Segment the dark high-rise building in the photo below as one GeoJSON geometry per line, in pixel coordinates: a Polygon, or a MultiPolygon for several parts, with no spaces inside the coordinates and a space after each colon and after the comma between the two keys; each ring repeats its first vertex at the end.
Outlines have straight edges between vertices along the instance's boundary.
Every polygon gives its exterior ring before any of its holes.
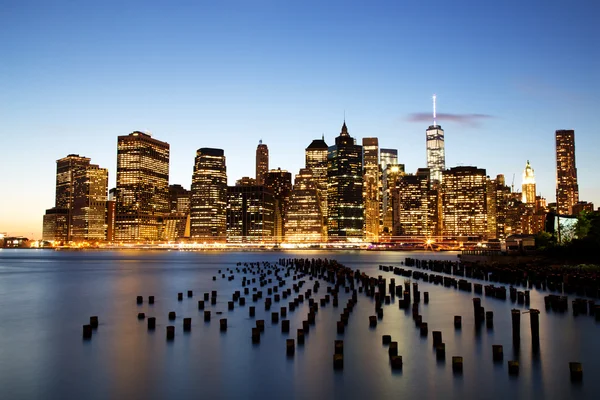
{"type": "Polygon", "coordinates": [[[265,178],[264,186],[272,192],[275,203],[274,234],[276,240],[279,241],[283,240],[285,234],[284,229],[287,209],[291,193],[292,187],[291,173],[279,168],[276,170],[272,170],[268,172],[265,178]]]}
{"type": "Polygon", "coordinates": [[[285,238],[287,242],[308,242],[317,243],[323,241],[323,220],[319,195],[319,191],[311,170],[307,168],[301,169],[295,177],[294,185],[292,190],[285,223],[285,238]]]}
{"type": "Polygon", "coordinates": [[[317,187],[319,193],[323,218],[322,226],[323,228],[323,239],[325,239],[327,234],[327,217],[328,207],[327,202],[328,190],[327,165],[328,147],[322,136],[322,139],[314,139],[311,143],[305,150],[305,168],[312,170],[313,179],[317,187]]]}
{"type": "Polygon", "coordinates": [[[218,241],[226,241],[227,180],[226,169],[226,160],[222,149],[202,148],[197,151],[192,180],[191,192],[190,237],[203,240],[218,241]]]}
{"type": "Polygon", "coordinates": [[[256,180],[258,185],[264,185],[265,181],[265,177],[269,170],[269,154],[267,145],[262,143],[262,140],[260,140],[256,150],[256,180]]]}
{"type": "Polygon", "coordinates": [[[364,206],[365,228],[365,236],[368,241],[378,241],[379,237],[380,221],[380,186],[379,153],[378,138],[363,138],[362,142],[363,156],[363,194],[364,206]]]}
{"type": "Polygon", "coordinates": [[[579,202],[579,196],[577,178],[577,172],[575,158],[575,153],[574,130],[558,130],[555,132],[556,144],[556,165],[557,181],[556,198],[558,214],[572,214],[572,207],[579,202]]]}
{"type": "Polygon", "coordinates": [[[115,229],[115,240],[120,241],[147,240],[162,240],[163,217],[170,212],[168,183],[169,179],[169,144],[153,138],[149,134],[135,130],[132,134],[118,136],[116,204],[115,229]]]}
{"type": "Polygon", "coordinates": [[[353,237],[362,238],[364,234],[363,174],[362,157],[362,147],[356,144],[355,138],[350,137],[344,120],[340,135],[335,140],[335,145],[329,147],[328,154],[328,236],[329,240],[340,240],[353,237]]]}
{"type": "Polygon", "coordinates": [[[272,192],[262,185],[244,185],[227,187],[227,209],[226,213],[227,241],[232,243],[249,242],[272,242],[274,234],[275,203],[272,192]]]}
{"type": "Polygon", "coordinates": [[[487,179],[485,170],[470,166],[453,167],[444,171],[441,185],[443,208],[443,221],[444,235],[451,236],[466,236],[471,237],[476,236],[483,237],[487,235],[488,229],[487,222],[486,189],[487,179]]]}

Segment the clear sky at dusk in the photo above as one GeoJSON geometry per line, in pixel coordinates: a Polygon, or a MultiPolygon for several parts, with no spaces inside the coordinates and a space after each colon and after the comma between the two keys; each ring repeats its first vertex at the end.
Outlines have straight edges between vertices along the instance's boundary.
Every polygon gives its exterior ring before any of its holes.
{"type": "Polygon", "coordinates": [[[150,131],[154,137],[171,144],[170,181],[190,188],[195,151],[202,146],[225,149],[229,184],[243,176],[254,176],[254,157],[259,138],[270,147],[270,168],[280,167],[296,174],[304,164],[304,148],[323,134],[328,145],[339,134],[345,111],[349,134],[357,139],[376,136],[382,148],[397,148],[408,173],[425,166],[425,129],[432,123],[413,114],[431,112],[431,95],[437,93],[439,119],[446,136],[446,166],[473,165],[486,169],[490,177],[502,173],[520,189],[522,172],[528,159],[535,170],[538,192],[551,202],[555,200],[554,130],[575,129],[580,199],[600,204],[598,112],[600,85],[600,34],[597,29],[599,1],[164,1],[49,1],[5,0],[0,3],[0,153],[1,163],[0,232],[40,237],[44,210],[54,206],[56,160],[71,153],[90,157],[93,163],[109,169],[109,187],[115,186],[117,136],[137,130],[150,131]]]}

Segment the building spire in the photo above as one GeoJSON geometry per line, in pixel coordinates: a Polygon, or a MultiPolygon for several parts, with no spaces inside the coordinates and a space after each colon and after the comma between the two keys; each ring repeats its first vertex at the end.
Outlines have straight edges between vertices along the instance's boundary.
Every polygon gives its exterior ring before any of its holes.
{"type": "Polygon", "coordinates": [[[436,126],[436,94],[433,94],[432,99],[433,97],[433,126],[436,126]]]}

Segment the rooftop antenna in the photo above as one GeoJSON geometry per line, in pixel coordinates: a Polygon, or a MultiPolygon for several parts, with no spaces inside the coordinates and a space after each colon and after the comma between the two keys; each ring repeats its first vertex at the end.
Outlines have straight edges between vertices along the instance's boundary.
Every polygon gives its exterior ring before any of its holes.
{"type": "Polygon", "coordinates": [[[433,97],[433,125],[436,126],[437,126],[436,121],[436,94],[433,94],[432,99],[433,97]]]}

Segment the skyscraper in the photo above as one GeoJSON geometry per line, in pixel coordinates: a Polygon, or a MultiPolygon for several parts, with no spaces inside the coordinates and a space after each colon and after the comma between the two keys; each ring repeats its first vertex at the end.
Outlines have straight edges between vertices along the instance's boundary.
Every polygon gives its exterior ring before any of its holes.
{"type": "Polygon", "coordinates": [[[380,225],[380,200],[379,160],[379,147],[377,138],[363,138],[362,142],[363,154],[363,168],[364,166],[363,183],[364,215],[365,221],[365,235],[367,240],[374,241],[378,241],[380,225]]]}
{"type": "Polygon", "coordinates": [[[522,203],[529,205],[535,208],[536,200],[536,185],[534,171],[530,164],[528,159],[525,169],[523,173],[522,190],[522,203]]]}
{"type": "Polygon", "coordinates": [[[579,200],[577,177],[577,172],[575,158],[574,130],[557,130],[555,133],[556,143],[557,183],[556,196],[557,208],[558,214],[570,214],[573,212],[572,208],[579,200]]]}
{"type": "Polygon", "coordinates": [[[284,230],[287,208],[291,193],[292,188],[291,173],[285,170],[278,169],[276,170],[271,170],[266,174],[265,179],[264,186],[272,192],[275,203],[274,234],[277,241],[283,240],[285,234],[284,230]]]}
{"type": "Polygon", "coordinates": [[[396,149],[386,149],[382,148],[381,150],[380,148],[380,157],[381,171],[385,171],[387,167],[387,165],[397,165],[398,163],[398,150],[396,149]]]}
{"type": "Polygon", "coordinates": [[[326,238],[327,232],[327,220],[328,204],[327,199],[328,193],[327,184],[328,186],[327,169],[327,165],[328,147],[324,140],[324,136],[322,139],[314,139],[311,143],[305,150],[305,168],[312,170],[313,180],[314,180],[320,195],[321,209],[323,217],[323,234],[326,238]]]}
{"type": "Polygon", "coordinates": [[[258,185],[265,185],[265,177],[269,170],[269,154],[267,145],[262,143],[262,140],[260,140],[256,150],[256,180],[258,185]]]}
{"type": "Polygon", "coordinates": [[[474,236],[483,237],[487,235],[488,229],[487,223],[486,190],[487,179],[485,169],[468,166],[462,166],[443,171],[443,178],[441,186],[442,191],[444,236],[474,236]]]}
{"type": "Polygon", "coordinates": [[[335,140],[335,145],[329,147],[328,154],[328,236],[329,240],[339,240],[352,237],[362,238],[364,234],[364,209],[362,189],[363,185],[362,168],[362,149],[360,145],[356,145],[355,139],[350,137],[344,120],[340,135],[335,140]]]}
{"type": "Polygon", "coordinates": [[[295,177],[294,185],[292,190],[285,223],[285,236],[286,242],[308,242],[317,243],[323,241],[323,220],[318,189],[311,170],[307,168],[301,169],[295,177]]]}
{"type": "Polygon", "coordinates": [[[241,182],[239,185],[227,187],[227,210],[226,214],[227,228],[227,241],[232,243],[251,242],[270,242],[274,241],[274,231],[275,203],[272,192],[262,185],[241,182]]]}
{"type": "Polygon", "coordinates": [[[77,241],[85,240],[88,241],[103,241],[106,237],[106,214],[108,183],[108,170],[95,165],[90,164],[84,169],[79,169],[73,174],[74,186],[74,191],[72,211],[72,240],[77,241]]]}
{"type": "Polygon", "coordinates": [[[106,229],[105,222],[107,195],[108,171],[96,165],[90,164],[90,159],[75,154],[71,154],[57,161],[55,207],[46,211],[44,218],[44,239],[61,241],[106,240],[106,229]]]}
{"type": "Polygon", "coordinates": [[[426,131],[427,168],[429,168],[431,175],[431,183],[434,188],[442,183],[443,174],[442,173],[445,169],[445,153],[444,132],[440,125],[437,125],[436,120],[436,97],[434,94],[433,99],[433,124],[426,131]]]}
{"type": "Polygon", "coordinates": [[[438,202],[432,202],[430,190],[429,174],[425,174],[421,173],[416,175],[404,175],[398,178],[398,188],[393,191],[394,199],[393,203],[394,207],[394,235],[421,236],[433,235],[437,220],[433,217],[437,214],[435,208],[438,202]]]}
{"type": "Polygon", "coordinates": [[[389,235],[393,235],[393,225],[394,227],[393,216],[394,209],[393,200],[393,196],[394,192],[397,188],[397,183],[399,178],[405,174],[404,164],[389,164],[388,162],[386,169],[383,173],[385,180],[385,188],[382,193],[382,233],[389,235]]]}
{"type": "Polygon", "coordinates": [[[391,235],[391,220],[390,218],[392,210],[392,198],[390,195],[390,191],[395,185],[394,181],[388,188],[388,181],[392,181],[395,179],[393,178],[388,179],[388,174],[393,173],[398,168],[392,168],[389,166],[398,166],[398,149],[382,149],[380,151],[380,165],[381,181],[380,196],[381,200],[380,207],[380,230],[387,235],[391,235]],[[386,215],[388,216],[388,220],[386,222],[386,215]]]}
{"type": "Polygon", "coordinates": [[[191,189],[190,218],[190,237],[206,241],[217,242],[226,240],[227,179],[226,170],[226,160],[223,149],[205,148],[199,148],[196,155],[191,189]]]}
{"type": "Polygon", "coordinates": [[[169,144],[155,139],[149,134],[135,130],[132,134],[118,136],[116,203],[115,230],[115,240],[120,241],[143,240],[160,240],[162,236],[162,217],[169,213],[169,192],[168,188],[169,174],[169,144]]]}

